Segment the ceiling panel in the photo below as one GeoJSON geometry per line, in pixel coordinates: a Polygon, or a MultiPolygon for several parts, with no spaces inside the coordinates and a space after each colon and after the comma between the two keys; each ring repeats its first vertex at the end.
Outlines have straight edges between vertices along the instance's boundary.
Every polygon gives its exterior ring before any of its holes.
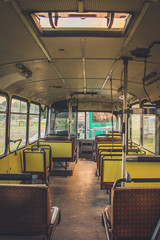
{"type": "MultiPolygon", "coordinates": [[[[152,43],[156,41],[160,41],[160,33],[159,29],[160,17],[160,6],[159,2],[153,2],[148,9],[142,20],[138,26],[126,49],[122,52],[126,54],[124,55],[130,55],[131,57],[130,51],[135,49],[138,48],[148,48],[152,43]]],[[[153,56],[148,59],[151,61],[160,63],[160,45],[155,45],[151,50],[149,54],[153,56]]]]}
{"type": "Polygon", "coordinates": [[[146,88],[148,93],[151,100],[152,101],[158,101],[156,100],[160,101],[160,80],[147,87],[146,88]]]}
{"type": "Polygon", "coordinates": [[[29,81],[30,82],[25,81],[21,81],[8,87],[6,90],[11,90],[18,93],[20,90],[23,95],[23,91],[30,93],[30,91],[38,91],[38,89],[44,89],[49,91],[52,90],[56,90],[56,91],[63,88],[65,89],[66,88],[64,84],[61,80],[62,79],[49,79],[51,80],[29,81]]]}
{"type": "MultiPolygon", "coordinates": [[[[66,88],[65,87],[63,83],[60,79],[58,81],[58,79],[56,80],[52,80],[40,81],[36,81],[28,82],[27,84],[27,82],[19,84],[19,86],[12,86],[12,90],[14,89],[15,93],[19,88],[23,88],[23,92],[22,90],[21,94],[28,93],[29,96],[30,94],[30,93],[35,91],[35,92],[44,90],[51,91],[49,90],[54,90],[56,89],[56,91],[60,89],[66,88]],[[58,86],[60,86],[63,88],[55,88],[58,86]]],[[[8,89],[9,91],[9,88],[8,89]]]]}
{"type": "Polygon", "coordinates": [[[70,93],[67,89],[64,91],[54,91],[54,90],[52,91],[40,92],[33,96],[33,99],[36,101],[41,101],[45,104],[48,105],[58,101],[66,100],[70,98],[70,93]]]}
{"type": "MultiPolygon", "coordinates": [[[[114,1],[112,0],[93,0],[87,1],[89,0],[83,0],[84,4],[84,10],[96,11],[124,11],[128,12],[129,11],[137,13],[141,7],[144,1],[145,0],[118,0],[114,1]]],[[[24,11],[33,10],[45,11],[48,10],[72,10],[77,11],[78,5],[77,0],[50,0],[28,0],[26,1],[18,0],[18,2],[20,6],[24,11]]]]}
{"type": "Polygon", "coordinates": [[[117,58],[119,54],[119,52],[121,48],[122,42],[123,44],[124,38],[122,37],[120,38],[85,38],[85,57],[88,58],[117,58]]]}
{"type": "MultiPolygon", "coordinates": [[[[83,91],[84,85],[84,72],[82,58],[85,58],[86,81],[87,91],[99,91],[112,67],[115,59],[119,57],[121,49],[126,37],[116,38],[103,38],[97,37],[93,38],[89,37],[82,38],[78,37],[64,37],[66,38],[56,37],[52,38],[40,37],[42,43],[53,59],[53,63],[48,63],[45,56],[16,12],[12,7],[11,3],[7,1],[0,2],[0,32],[1,30],[0,47],[1,55],[0,60],[0,64],[15,63],[12,65],[0,66],[0,82],[1,88],[27,97],[32,97],[36,100],[41,98],[48,103],[52,101],[67,99],[70,95],[72,91],[83,91]],[[32,78],[26,79],[14,65],[18,62],[23,63],[32,73],[32,78]],[[62,81],[65,80],[69,88],[68,90],[62,81]]],[[[155,41],[160,41],[160,33],[159,29],[160,15],[160,3],[153,2],[142,20],[128,45],[126,50],[121,52],[121,56],[131,56],[130,51],[136,48],[145,48],[155,41]]],[[[84,0],[84,6],[85,10],[89,9],[94,11],[111,10],[127,11],[127,9],[135,13],[139,12],[145,0],[89,0],[84,0]]],[[[22,0],[17,0],[23,11],[34,10],[77,10],[77,0],[30,0],[26,1],[22,0]]],[[[129,61],[128,68],[128,92],[141,98],[145,97],[142,83],[142,79],[144,75],[144,59],[136,59],[134,56],[134,61],[129,61]]],[[[154,46],[151,50],[151,56],[147,62],[153,62],[158,64],[147,64],[147,73],[156,72],[157,81],[146,88],[150,95],[151,99],[155,99],[155,91],[158,99],[159,97],[160,79],[160,44],[154,46]],[[157,89],[153,92],[153,87],[157,89]]],[[[116,94],[121,85],[121,74],[124,67],[122,60],[118,60],[111,75],[113,79],[113,99],[118,102],[120,93],[116,94]]],[[[109,79],[100,95],[91,97],[91,102],[99,101],[110,102],[110,82],[109,79]]],[[[85,98],[89,101],[90,97],[86,95],[78,96],[79,100],[85,98]]]]}
{"type": "Polygon", "coordinates": [[[104,81],[103,79],[87,79],[87,88],[89,88],[94,90],[98,90],[99,91],[102,86],[102,85],[104,81]]]}
{"type": "Polygon", "coordinates": [[[112,76],[113,79],[121,79],[121,73],[124,67],[123,60],[118,60],[115,65],[113,69],[112,76]]]}
{"type": "Polygon", "coordinates": [[[50,79],[59,78],[59,77],[55,69],[54,64],[54,63],[50,62],[52,63],[44,62],[39,62],[35,63],[29,63],[24,65],[29,68],[32,72],[32,79],[37,80],[45,80],[50,79]]]}
{"type": "Polygon", "coordinates": [[[50,97],[51,95],[52,97],[54,100],[54,101],[58,101],[58,98],[63,97],[61,98],[66,98],[63,96],[67,95],[65,94],[70,92],[66,89],[57,89],[59,90],[51,89],[49,91],[48,87],[44,87],[46,86],[43,87],[38,89],[34,88],[36,89],[31,88],[27,90],[26,89],[23,91],[23,95],[28,96],[30,99],[30,97],[34,99],[36,98],[38,99],[40,95],[44,94],[45,96],[46,94],[46,98],[50,97]],[[29,92],[28,94],[28,90],[30,90],[29,92]]]}
{"type": "Polygon", "coordinates": [[[70,87],[73,92],[73,89],[78,89],[76,90],[81,89],[83,89],[84,85],[84,81],[83,78],[77,79],[72,79],[74,78],[70,79],[65,79],[66,82],[69,87],[69,89],[70,87]]]}
{"type": "MultiPolygon", "coordinates": [[[[121,86],[121,81],[120,80],[116,80],[112,79],[112,89],[114,90],[118,90],[121,86]]],[[[109,80],[106,85],[107,88],[111,89],[111,83],[109,80]]]]}
{"type": "Polygon", "coordinates": [[[104,60],[86,60],[86,77],[89,78],[104,78],[104,81],[109,72],[112,66],[113,62],[113,60],[108,61],[104,60]]]}
{"type": "Polygon", "coordinates": [[[0,23],[1,21],[0,28],[1,35],[0,42],[0,50],[1,54],[0,61],[0,65],[2,64],[14,62],[19,62],[24,60],[41,59],[45,58],[45,57],[41,50],[29,32],[26,28],[24,24],[18,16],[14,9],[11,7],[10,3],[6,3],[4,4],[0,4],[0,23]],[[6,24],[1,24],[4,23],[6,24]]]}
{"type": "Polygon", "coordinates": [[[81,41],[82,40],[78,37],[79,38],[71,37],[60,37],[52,38],[54,37],[49,38],[45,37],[41,37],[41,39],[48,52],[49,52],[52,58],[82,58],[81,41]]]}
{"type": "MultiPolygon", "coordinates": [[[[142,84],[142,80],[144,76],[144,62],[139,60],[137,61],[129,61],[128,64],[128,82],[134,82],[136,87],[138,86],[137,84],[141,85],[142,84]]],[[[124,62],[120,60],[119,62],[118,60],[114,68],[112,75],[113,80],[121,80],[121,74],[124,67],[123,63],[124,62]]],[[[156,79],[156,78],[160,78],[160,68],[158,64],[156,64],[148,63],[147,65],[146,72],[146,76],[153,72],[157,73],[156,74],[156,77],[150,79],[150,81],[156,79]]],[[[124,82],[124,72],[122,75],[122,79],[124,82]]]]}
{"type": "Polygon", "coordinates": [[[11,89],[13,91],[15,86],[20,86],[26,83],[26,84],[29,83],[29,84],[38,80],[44,81],[49,80],[59,79],[60,83],[62,83],[62,81],[59,77],[57,73],[55,71],[54,67],[52,63],[48,64],[50,63],[43,61],[39,61],[41,62],[28,62],[23,64],[24,66],[32,72],[32,77],[26,79],[26,78],[20,69],[16,67],[16,64],[3,66],[0,67],[0,81],[2,88],[7,90],[11,89]],[[13,86],[13,90],[12,88],[13,86]]]}
{"type": "Polygon", "coordinates": [[[36,11],[42,11],[53,10],[51,11],[58,10],[75,10],[76,12],[77,8],[77,0],[44,0],[25,0],[20,0],[16,1],[18,2],[23,11],[27,11],[31,10],[36,11]]]}
{"type": "Polygon", "coordinates": [[[130,11],[131,12],[138,13],[140,8],[141,8],[144,1],[145,0],[115,0],[117,1],[109,0],[95,0],[87,1],[89,0],[84,0],[84,3],[85,9],[90,9],[94,11],[122,11],[126,12],[130,11]]]}
{"type": "MultiPolygon", "coordinates": [[[[111,98],[111,94],[110,90],[106,89],[104,89],[101,94],[101,95],[105,100],[106,101],[111,103],[112,102],[111,98]]],[[[118,91],[113,90],[113,101],[118,103],[119,101],[121,103],[122,102],[119,98],[119,96],[122,94],[117,92],[118,91]]]]}
{"type": "Polygon", "coordinates": [[[146,95],[143,89],[143,85],[141,84],[142,85],[137,85],[134,83],[128,83],[128,91],[127,92],[132,95],[138,97],[139,99],[143,98],[142,99],[146,97],[146,95]]]}
{"type": "MultiPolygon", "coordinates": [[[[136,82],[141,84],[142,82],[143,77],[144,79],[144,62],[132,62],[132,60],[129,64],[128,73],[128,80],[131,81],[136,82]]],[[[152,63],[148,64],[147,63],[146,70],[146,76],[147,76],[152,73],[156,73],[156,76],[155,77],[151,77],[150,79],[146,81],[146,83],[150,81],[155,79],[160,78],[160,66],[156,64],[150,64],[152,63]]]]}
{"type": "Polygon", "coordinates": [[[55,63],[58,69],[64,78],[83,78],[83,77],[82,60],[71,60],[67,59],[69,60],[56,60],[56,62],[55,63]]]}

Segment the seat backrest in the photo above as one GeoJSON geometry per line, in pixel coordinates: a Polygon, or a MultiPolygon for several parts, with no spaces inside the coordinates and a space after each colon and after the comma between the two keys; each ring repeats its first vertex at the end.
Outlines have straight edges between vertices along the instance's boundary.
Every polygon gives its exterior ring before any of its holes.
{"type": "Polygon", "coordinates": [[[0,193],[1,191],[0,200],[0,235],[32,235],[47,234],[49,228],[49,224],[51,219],[51,201],[49,188],[45,185],[29,185],[25,184],[15,185],[4,184],[0,186],[0,193]]]}
{"type": "Polygon", "coordinates": [[[23,150],[23,156],[24,168],[24,172],[28,172],[36,174],[41,176],[42,174],[44,179],[47,175],[47,169],[46,156],[46,152],[43,150],[42,149],[40,150],[36,148],[34,149],[28,149],[28,148],[23,150]]]}
{"type": "Polygon", "coordinates": [[[112,189],[111,196],[111,223],[113,231],[113,237],[118,239],[119,238],[138,238],[140,239],[147,238],[151,239],[153,233],[159,218],[160,214],[160,188],[119,188],[115,189],[112,189]]]}
{"type": "Polygon", "coordinates": [[[73,145],[72,141],[67,140],[63,141],[55,142],[57,141],[49,141],[40,139],[39,144],[46,144],[50,146],[52,150],[52,154],[53,160],[59,158],[63,159],[64,158],[70,158],[72,161],[73,156],[72,155],[72,143],[73,145]]]}
{"type": "Polygon", "coordinates": [[[101,189],[111,189],[113,185],[114,182],[121,178],[122,160],[122,156],[119,156],[109,157],[107,155],[106,160],[104,157],[102,161],[101,172],[101,189]]]}
{"type": "Polygon", "coordinates": [[[51,171],[53,170],[53,166],[52,155],[52,150],[50,145],[42,144],[35,144],[33,145],[32,145],[31,149],[34,148],[41,149],[39,150],[44,150],[46,154],[45,153],[47,168],[51,171]]]}

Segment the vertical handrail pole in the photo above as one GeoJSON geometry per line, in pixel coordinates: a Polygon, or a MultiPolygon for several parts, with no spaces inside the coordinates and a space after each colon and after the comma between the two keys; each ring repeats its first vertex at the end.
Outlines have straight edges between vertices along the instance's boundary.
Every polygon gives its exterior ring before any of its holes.
{"type": "Polygon", "coordinates": [[[69,127],[68,138],[70,139],[72,132],[72,101],[69,101],[68,107],[69,115],[69,127]]]}
{"type": "MultiPolygon", "coordinates": [[[[122,165],[122,178],[125,178],[125,174],[126,170],[125,169],[126,159],[127,145],[127,124],[128,126],[127,121],[127,97],[128,81],[128,58],[124,57],[122,57],[122,58],[124,65],[124,85],[123,102],[123,117],[122,134],[122,165]]],[[[123,187],[124,187],[124,182],[120,185],[123,187]]]]}

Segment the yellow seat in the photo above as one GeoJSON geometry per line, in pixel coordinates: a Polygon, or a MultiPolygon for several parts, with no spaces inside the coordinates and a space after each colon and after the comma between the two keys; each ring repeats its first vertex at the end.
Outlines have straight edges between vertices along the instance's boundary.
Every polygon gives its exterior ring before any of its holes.
{"type": "Polygon", "coordinates": [[[32,148],[37,148],[41,149],[45,151],[46,155],[47,169],[48,167],[49,171],[52,171],[53,169],[53,167],[52,154],[53,148],[52,150],[50,145],[42,144],[36,144],[32,145],[32,148]]]}
{"type": "Polygon", "coordinates": [[[46,159],[46,152],[44,150],[35,148],[27,148],[23,150],[23,156],[24,172],[32,173],[33,174],[39,176],[37,177],[43,181],[41,182],[46,182],[46,180],[48,176],[47,164],[46,159]]]}

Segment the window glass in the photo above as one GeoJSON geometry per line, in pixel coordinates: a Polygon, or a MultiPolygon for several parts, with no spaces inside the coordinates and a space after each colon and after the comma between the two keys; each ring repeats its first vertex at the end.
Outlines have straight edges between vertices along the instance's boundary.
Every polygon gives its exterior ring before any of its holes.
{"type": "MultiPolygon", "coordinates": [[[[52,109],[50,119],[50,133],[51,135],[55,135],[68,136],[69,126],[69,118],[68,107],[63,107],[65,108],[60,107],[60,108],[52,109]]],[[[77,107],[73,106],[72,109],[72,128],[71,135],[77,136],[77,107]]]]}
{"type": "Polygon", "coordinates": [[[21,102],[21,113],[27,113],[27,102],[21,102]]]}
{"type": "Polygon", "coordinates": [[[19,143],[19,141],[14,143],[14,142],[11,141],[15,141],[20,139],[22,140],[21,143],[18,148],[22,147],[26,145],[27,127],[27,102],[17,99],[12,99],[11,104],[11,112],[10,129],[10,138],[11,142],[10,143],[10,151],[14,151],[17,147],[19,143]]]}
{"type": "Polygon", "coordinates": [[[6,111],[7,109],[7,98],[3,96],[0,96],[0,111],[6,111]]]}
{"type": "Polygon", "coordinates": [[[74,111],[72,113],[72,130],[71,135],[72,135],[76,136],[77,134],[77,113],[78,112],[74,111]]]}
{"type": "Polygon", "coordinates": [[[30,106],[30,114],[39,114],[39,105],[31,103],[30,106]]]}
{"type": "Polygon", "coordinates": [[[79,138],[85,138],[85,112],[78,112],[78,130],[79,138]]]}
{"type": "MultiPolygon", "coordinates": [[[[108,134],[111,130],[112,132],[112,113],[104,112],[86,112],[86,138],[91,139],[95,139],[95,136],[101,134],[108,134]]],[[[116,128],[116,118],[114,114],[113,116],[113,130],[117,129],[116,128]]]]}
{"type": "Polygon", "coordinates": [[[21,101],[17,99],[12,99],[11,106],[11,112],[14,113],[27,113],[27,102],[21,101]]]}
{"type": "Polygon", "coordinates": [[[45,135],[46,126],[47,116],[47,107],[43,110],[45,111],[41,111],[41,137],[44,137],[45,135]]]}
{"type": "Polygon", "coordinates": [[[155,152],[155,118],[156,120],[155,116],[151,115],[144,115],[143,118],[143,146],[148,149],[152,151],[153,152],[155,152]]]}
{"type": "Polygon", "coordinates": [[[11,112],[18,112],[19,114],[20,110],[20,100],[14,99],[12,99],[11,106],[11,112]]]}
{"type": "Polygon", "coordinates": [[[132,104],[132,108],[140,108],[140,104],[138,103],[133,105],[132,104]]]}
{"type": "Polygon", "coordinates": [[[6,145],[6,119],[7,113],[6,115],[7,105],[7,98],[3,96],[0,96],[0,155],[4,154],[5,153],[6,145]]]}
{"type": "Polygon", "coordinates": [[[59,111],[56,112],[55,125],[55,129],[54,129],[56,134],[59,134],[59,132],[67,133],[68,135],[68,126],[69,122],[68,117],[68,109],[65,111],[61,111],[57,112],[59,111]]]}
{"type": "Polygon", "coordinates": [[[31,103],[30,105],[30,109],[29,124],[29,143],[31,143],[37,140],[38,140],[39,134],[39,105],[31,103]]]}
{"type": "Polygon", "coordinates": [[[140,144],[140,115],[136,114],[134,114],[131,116],[132,120],[132,141],[137,143],[140,144]]]}

